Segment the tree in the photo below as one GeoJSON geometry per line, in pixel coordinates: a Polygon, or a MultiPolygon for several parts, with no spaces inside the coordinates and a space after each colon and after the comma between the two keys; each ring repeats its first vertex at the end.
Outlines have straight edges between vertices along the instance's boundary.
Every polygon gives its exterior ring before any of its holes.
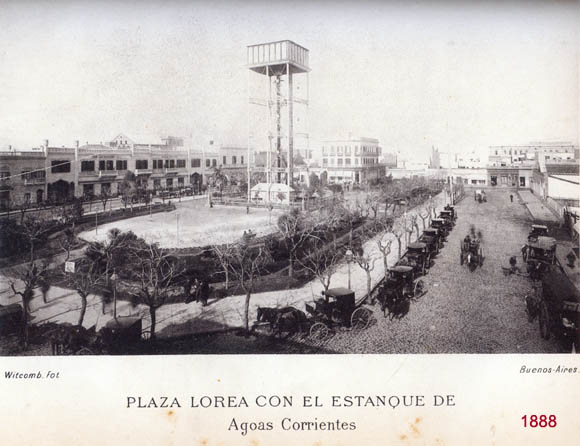
{"type": "Polygon", "coordinates": [[[392,238],[387,238],[389,232],[385,232],[375,239],[377,246],[383,257],[383,260],[385,275],[387,274],[388,266],[388,256],[391,252],[392,238]]]}
{"type": "Polygon", "coordinates": [[[270,254],[263,244],[249,244],[242,241],[234,245],[230,254],[230,259],[228,263],[232,274],[239,282],[246,295],[244,307],[244,327],[247,332],[249,329],[249,306],[252,293],[254,289],[256,280],[261,274],[265,267],[271,260],[270,254]]]}
{"type": "Polygon", "coordinates": [[[411,241],[411,237],[413,229],[415,229],[417,235],[416,240],[417,238],[417,241],[420,236],[420,230],[418,224],[418,219],[416,214],[411,214],[410,217],[410,229],[409,242],[411,241]]]}
{"type": "Polygon", "coordinates": [[[213,186],[217,186],[219,189],[221,193],[223,189],[223,186],[227,184],[227,176],[223,173],[222,166],[215,166],[212,168],[213,172],[211,176],[211,181],[213,186]]]}
{"type": "Polygon", "coordinates": [[[399,222],[392,228],[391,232],[395,237],[397,241],[398,245],[398,258],[400,259],[402,256],[402,239],[403,237],[406,233],[400,222],[399,222]]]}
{"type": "Polygon", "coordinates": [[[288,252],[289,268],[289,277],[293,277],[293,268],[297,253],[300,247],[310,238],[314,236],[318,228],[317,222],[313,219],[309,218],[307,214],[293,207],[293,209],[279,217],[278,222],[279,231],[282,236],[288,252]]]}
{"type": "Polygon", "coordinates": [[[377,258],[373,258],[371,254],[364,254],[364,248],[362,247],[354,249],[354,255],[353,260],[357,263],[359,267],[365,271],[367,280],[367,299],[370,304],[371,297],[371,280],[372,282],[371,272],[374,270],[377,258]]]}
{"type": "Polygon", "coordinates": [[[424,215],[422,211],[418,212],[418,216],[421,218],[422,222],[423,230],[425,230],[428,226],[430,223],[431,218],[430,217],[431,214],[429,208],[424,209],[425,213],[424,215]]]}
{"type": "Polygon", "coordinates": [[[102,188],[101,191],[101,195],[100,193],[99,198],[103,206],[103,212],[107,211],[106,210],[106,206],[109,201],[112,197],[109,188],[102,188]]]}
{"type": "Polygon", "coordinates": [[[343,254],[337,249],[335,244],[325,246],[323,241],[319,240],[315,240],[306,250],[302,259],[298,259],[298,263],[317,278],[327,292],[330,285],[331,279],[337,270],[343,254]]]}
{"type": "Polygon", "coordinates": [[[65,252],[66,256],[64,262],[69,261],[70,257],[70,252],[77,244],[76,232],[74,227],[74,223],[69,227],[68,227],[63,231],[63,235],[58,239],[59,241],[60,248],[65,252]]]}
{"type": "Polygon", "coordinates": [[[22,300],[22,342],[24,350],[28,347],[29,339],[30,302],[34,299],[34,290],[47,280],[47,272],[50,260],[46,259],[42,262],[38,261],[31,261],[23,265],[17,267],[13,269],[14,276],[22,282],[23,288],[17,290],[15,281],[10,281],[10,285],[15,295],[20,295],[22,300]]]}
{"type": "Polygon", "coordinates": [[[97,273],[96,266],[86,258],[75,263],[75,272],[70,274],[70,282],[81,298],[81,308],[77,325],[81,327],[86,313],[88,296],[95,291],[95,287],[102,281],[101,276],[97,273]]]}
{"type": "Polygon", "coordinates": [[[376,221],[379,209],[380,203],[381,203],[379,195],[376,193],[372,193],[367,195],[366,200],[368,210],[369,208],[373,213],[373,217],[376,221]]]}
{"type": "Polygon", "coordinates": [[[221,245],[214,245],[211,247],[223,269],[225,277],[225,290],[228,290],[229,286],[229,280],[230,264],[235,247],[235,245],[231,243],[226,243],[221,245]]]}
{"type": "Polygon", "coordinates": [[[33,217],[27,217],[19,227],[19,231],[26,241],[29,249],[29,262],[33,262],[35,258],[35,249],[37,245],[43,240],[45,235],[46,229],[44,222],[33,217]]]}
{"type": "Polygon", "coordinates": [[[181,288],[177,280],[182,273],[177,266],[177,263],[160,249],[157,244],[145,244],[137,243],[130,247],[132,261],[126,267],[130,268],[130,272],[135,280],[136,288],[132,293],[137,297],[139,301],[146,305],[149,309],[151,324],[150,330],[151,334],[150,340],[155,339],[157,318],[156,315],[158,309],[164,305],[169,297],[178,294],[181,288]]]}
{"type": "Polygon", "coordinates": [[[133,207],[133,200],[137,193],[137,185],[136,178],[135,174],[131,171],[127,171],[124,176],[123,179],[119,185],[119,192],[121,195],[121,200],[123,204],[125,209],[127,209],[127,206],[130,205],[132,211],[133,207]]]}

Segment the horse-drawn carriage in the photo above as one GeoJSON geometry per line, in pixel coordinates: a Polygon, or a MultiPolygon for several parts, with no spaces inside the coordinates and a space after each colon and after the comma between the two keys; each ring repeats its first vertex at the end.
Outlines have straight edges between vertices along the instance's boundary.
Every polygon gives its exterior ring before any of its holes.
{"type": "Polygon", "coordinates": [[[449,234],[452,227],[451,224],[444,219],[442,218],[436,218],[431,220],[431,226],[439,231],[440,236],[442,240],[445,240],[448,235],[449,234]]]}
{"type": "Polygon", "coordinates": [[[443,219],[447,223],[448,227],[452,228],[455,224],[455,218],[454,220],[452,211],[448,210],[441,210],[439,214],[439,218],[443,219]]]}
{"type": "Polygon", "coordinates": [[[426,244],[429,252],[432,257],[439,253],[439,250],[443,243],[443,238],[438,229],[431,227],[423,230],[422,234],[418,241],[426,244]]]}
{"type": "Polygon", "coordinates": [[[538,237],[530,241],[522,247],[522,256],[524,261],[527,265],[527,271],[532,279],[536,280],[540,279],[542,274],[546,269],[547,265],[556,264],[556,250],[557,242],[553,237],[539,236],[538,237]]]}
{"type": "Polygon", "coordinates": [[[407,250],[397,264],[398,265],[402,265],[411,266],[413,269],[413,273],[415,277],[419,275],[425,275],[431,264],[431,255],[426,243],[418,242],[408,243],[407,250]]]}
{"type": "Polygon", "coordinates": [[[67,324],[51,324],[44,336],[51,341],[53,355],[75,355],[114,354],[138,353],[144,346],[144,342],[150,338],[150,331],[142,331],[142,319],[137,317],[118,317],[109,321],[98,332],[95,326],[87,329],[82,326],[67,324]]]}
{"type": "Polygon", "coordinates": [[[549,234],[547,226],[543,225],[533,224],[530,231],[528,235],[528,242],[537,241],[538,237],[542,236],[546,238],[549,234]]]}
{"type": "Polygon", "coordinates": [[[457,217],[457,211],[455,206],[454,205],[446,204],[444,208],[445,211],[450,211],[453,221],[456,221],[457,217]]]}
{"type": "Polygon", "coordinates": [[[419,297],[426,293],[424,281],[419,279],[415,282],[413,270],[411,266],[398,265],[388,270],[387,276],[383,282],[379,287],[377,293],[377,298],[381,305],[381,310],[386,318],[389,313],[392,317],[404,315],[408,309],[410,299],[419,297]]]}
{"type": "Polygon", "coordinates": [[[578,289],[565,273],[560,265],[548,265],[539,283],[534,288],[534,293],[525,297],[528,319],[531,323],[538,317],[540,334],[546,341],[553,334],[559,338],[565,345],[566,349],[572,349],[572,344],[577,350],[580,345],[580,293],[578,289]]]}
{"type": "Polygon", "coordinates": [[[22,328],[23,312],[23,307],[19,304],[11,304],[6,306],[0,305],[0,334],[8,334],[16,332],[22,328]]]}
{"type": "Polygon", "coordinates": [[[478,189],[474,191],[474,200],[478,202],[478,203],[487,202],[487,199],[485,191],[478,189]]]}
{"type": "Polygon", "coordinates": [[[323,341],[336,327],[344,327],[358,330],[366,328],[372,323],[373,317],[372,311],[361,304],[357,305],[354,291],[340,287],[323,291],[321,296],[310,303],[305,304],[307,314],[293,307],[275,308],[258,307],[257,321],[252,325],[252,330],[256,330],[262,327],[268,327],[272,333],[281,336],[285,334],[289,335],[307,331],[312,338],[323,341]]]}
{"type": "Polygon", "coordinates": [[[474,271],[479,265],[480,268],[483,264],[484,257],[480,239],[471,237],[468,234],[460,244],[460,266],[466,263],[470,270],[470,271],[474,271]]]}

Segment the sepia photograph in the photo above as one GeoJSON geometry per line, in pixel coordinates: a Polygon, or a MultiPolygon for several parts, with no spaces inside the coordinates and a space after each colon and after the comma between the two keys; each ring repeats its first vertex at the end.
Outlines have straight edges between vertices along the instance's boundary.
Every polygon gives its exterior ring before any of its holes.
{"type": "Polygon", "coordinates": [[[580,339],[579,226],[578,2],[441,4],[383,2],[319,4],[311,3],[144,2],[137,9],[130,3],[64,2],[4,2],[0,19],[0,176],[0,354],[4,356],[91,355],[259,354],[575,353],[580,339]]]}

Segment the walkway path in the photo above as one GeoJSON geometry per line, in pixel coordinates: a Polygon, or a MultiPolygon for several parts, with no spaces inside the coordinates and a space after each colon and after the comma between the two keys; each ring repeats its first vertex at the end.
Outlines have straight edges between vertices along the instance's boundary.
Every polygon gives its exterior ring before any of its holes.
{"type": "Polygon", "coordinates": [[[546,206],[544,204],[538,196],[534,194],[529,190],[519,190],[518,193],[523,203],[527,208],[531,215],[534,221],[552,222],[556,222],[559,220],[550,209],[546,206]]]}

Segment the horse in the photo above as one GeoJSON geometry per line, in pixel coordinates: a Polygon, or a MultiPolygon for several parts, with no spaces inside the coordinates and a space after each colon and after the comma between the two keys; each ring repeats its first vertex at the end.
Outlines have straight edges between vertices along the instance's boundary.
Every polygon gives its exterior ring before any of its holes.
{"type": "Polygon", "coordinates": [[[285,331],[289,336],[300,332],[305,322],[307,322],[307,317],[304,312],[293,307],[286,307],[279,310],[277,318],[274,327],[275,334],[280,337],[285,331]]]}

